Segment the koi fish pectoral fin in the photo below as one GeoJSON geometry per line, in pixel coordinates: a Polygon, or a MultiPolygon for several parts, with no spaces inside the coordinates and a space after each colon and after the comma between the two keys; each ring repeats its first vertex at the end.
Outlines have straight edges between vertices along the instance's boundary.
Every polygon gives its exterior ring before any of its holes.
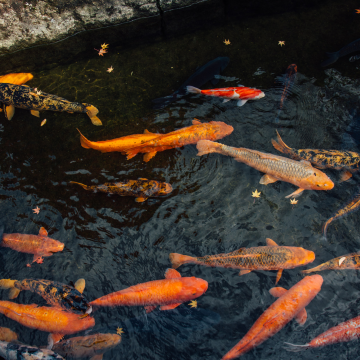
{"type": "Polygon", "coordinates": [[[345,170],[341,173],[340,177],[340,181],[338,182],[343,182],[348,180],[352,177],[352,173],[349,171],[345,170]]]}
{"type": "Polygon", "coordinates": [[[247,274],[251,272],[251,270],[242,270],[239,272],[239,276],[241,276],[247,274]]]}
{"type": "Polygon", "coordinates": [[[144,153],[143,160],[144,162],[148,162],[151,159],[156,155],[157,151],[152,151],[154,152],[149,152],[145,154],[144,153]]]}
{"type": "Polygon", "coordinates": [[[300,188],[298,189],[294,192],[289,195],[286,196],[286,198],[295,197],[293,198],[300,196],[304,190],[305,189],[300,188]]]}
{"type": "Polygon", "coordinates": [[[168,268],[165,273],[164,277],[167,279],[181,278],[182,277],[180,273],[176,270],[171,268],[168,268]]]}
{"type": "Polygon", "coordinates": [[[100,119],[96,116],[92,116],[94,117],[90,117],[90,119],[93,125],[100,126],[102,125],[102,123],[100,119]]]}
{"type": "Polygon", "coordinates": [[[149,313],[155,310],[157,306],[155,305],[151,305],[143,307],[145,308],[146,313],[149,313]]]}
{"type": "Polygon", "coordinates": [[[4,103],[4,109],[5,117],[9,120],[11,120],[15,112],[15,107],[12,105],[8,105],[7,107],[4,103]]]}
{"type": "Polygon", "coordinates": [[[240,107],[244,105],[247,101],[248,100],[238,100],[237,105],[238,106],[240,107]]]}
{"type": "Polygon", "coordinates": [[[13,287],[15,288],[11,288],[9,291],[9,292],[8,296],[10,300],[11,298],[11,300],[17,298],[21,290],[20,289],[13,287]]]}
{"type": "Polygon", "coordinates": [[[160,306],[160,310],[170,310],[174,309],[180,305],[182,304],[180,303],[174,303],[176,304],[164,305],[160,306]]]}
{"type": "Polygon", "coordinates": [[[305,308],[303,308],[295,317],[295,319],[299,325],[303,326],[305,323],[307,319],[307,313],[305,308]]]}
{"type": "Polygon", "coordinates": [[[279,281],[282,275],[283,269],[282,269],[278,270],[278,271],[275,284],[277,284],[279,281]]]}
{"type": "Polygon", "coordinates": [[[31,115],[38,117],[40,117],[40,115],[39,111],[35,110],[30,110],[31,115]]]}
{"type": "Polygon", "coordinates": [[[134,200],[137,202],[145,202],[147,199],[147,197],[138,197],[134,200]]]}
{"type": "Polygon", "coordinates": [[[273,287],[275,288],[271,288],[269,291],[270,294],[275,297],[280,297],[285,294],[288,290],[285,289],[281,287],[273,287]]]}
{"type": "Polygon", "coordinates": [[[47,230],[43,227],[41,227],[39,231],[39,236],[44,236],[45,238],[48,234],[47,230]]]}
{"type": "Polygon", "coordinates": [[[59,333],[50,333],[48,337],[48,344],[47,348],[50,349],[52,349],[53,345],[58,342],[62,339],[64,335],[59,333]]]}
{"type": "Polygon", "coordinates": [[[192,120],[192,125],[197,125],[202,124],[201,121],[195,118],[192,120]]]}
{"type": "Polygon", "coordinates": [[[260,179],[259,183],[265,185],[276,182],[277,180],[278,182],[278,179],[270,175],[266,174],[260,179]]]}
{"type": "Polygon", "coordinates": [[[232,99],[224,99],[223,102],[224,103],[228,102],[232,99]]]}

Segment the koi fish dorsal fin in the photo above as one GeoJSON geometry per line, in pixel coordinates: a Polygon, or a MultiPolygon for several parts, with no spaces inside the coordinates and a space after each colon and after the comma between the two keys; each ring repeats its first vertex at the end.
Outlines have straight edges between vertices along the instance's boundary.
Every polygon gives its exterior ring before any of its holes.
{"type": "Polygon", "coordinates": [[[201,121],[195,118],[195,119],[192,120],[192,124],[195,125],[203,124],[201,122],[201,121]]]}
{"type": "Polygon", "coordinates": [[[146,129],[144,130],[144,134],[154,134],[146,129]]]}
{"type": "Polygon", "coordinates": [[[311,163],[309,161],[305,160],[300,160],[300,164],[301,163],[308,166],[312,167],[311,163]]]}
{"type": "Polygon", "coordinates": [[[288,290],[284,289],[286,288],[278,287],[273,287],[275,288],[271,288],[269,291],[270,294],[275,297],[280,297],[285,294],[288,290]]]}
{"type": "Polygon", "coordinates": [[[234,255],[239,254],[240,254],[247,248],[242,248],[238,249],[229,253],[230,254],[234,255]]]}
{"type": "Polygon", "coordinates": [[[181,278],[181,274],[176,270],[174,269],[168,268],[165,273],[165,278],[168,279],[181,278]]]}
{"type": "Polygon", "coordinates": [[[39,236],[47,236],[48,234],[47,230],[43,227],[41,227],[39,231],[39,236]]]}
{"type": "Polygon", "coordinates": [[[266,241],[267,246],[278,246],[278,244],[276,242],[269,238],[267,238],[266,241]]]}

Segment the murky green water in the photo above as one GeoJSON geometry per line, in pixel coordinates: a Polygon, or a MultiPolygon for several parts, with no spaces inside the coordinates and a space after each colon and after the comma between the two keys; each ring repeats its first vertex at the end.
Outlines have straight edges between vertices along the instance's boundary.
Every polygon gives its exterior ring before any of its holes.
{"type": "MultiPolygon", "coordinates": [[[[335,188],[328,192],[305,191],[293,208],[286,196],[297,189],[290,183],[279,182],[266,186],[258,184],[262,173],[217,153],[197,158],[195,145],[162,152],[146,164],[139,155],[129,161],[119,153],[102,153],[81,148],[77,128],[90,140],[99,141],[142,132],[146,129],[154,132],[165,133],[191,124],[192,119],[223,121],[234,127],[234,132],[220,142],[237,147],[244,147],[277,154],[270,141],[278,127],[285,143],[294,148],[320,148],[359,151],[359,85],[360,63],[350,63],[347,58],[340,59],[331,70],[321,69],[319,64],[325,59],[325,51],[335,51],[359,37],[360,16],[353,15],[354,3],[338,4],[334,2],[318,8],[237,22],[134,49],[109,48],[109,52],[100,58],[95,51],[81,61],[35,72],[29,86],[75,101],[91,103],[98,108],[103,127],[94,127],[86,115],[44,112],[39,119],[18,108],[12,121],[1,120],[1,162],[0,215],[6,233],[37,234],[42,225],[49,231],[49,236],[65,243],[65,250],[29,268],[25,266],[32,256],[5,249],[0,250],[0,278],[41,278],[68,283],[82,277],[86,279],[86,296],[90,300],[135,284],[162,278],[170,263],[168,257],[171,252],[200,256],[232,251],[239,248],[264,245],[267,236],[281,245],[300,246],[316,252],[315,265],[344,254],[359,251],[359,214],[355,213],[330,224],[327,242],[322,239],[321,228],[328,217],[348,200],[357,189],[358,178],[339,184],[339,171],[325,170],[335,183],[335,188]],[[171,94],[200,66],[219,56],[228,56],[231,61],[217,87],[244,85],[263,89],[266,98],[237,107],[235,102],[222,103],[219,99],[188,95],[162,110],[151,110],[151,99],[171,94]],[[87,192],[69,181],[98,184],[141,177],[172,183],[174,190],[170,196],[136,204],[133,198],[87,192]],[[280,124],[275,124],[282,88],[281,80],[290,63],[298,65],[297,79],[280,115],[280,124]],[[255,201],[250,195],[256,188],[262,196],[255,201]],[[41,210],[37,216],[32,211],[37,205],[41,210]],[[278,45],[279,39],[287,42],[283,48],[278,45]],[[231,45],[224,45],[224,39],[230,39],[231,45]],[[42,128],[39,123],[46,118],[47,122],[42,128]],[[106,70],[111,66],[115,69],[110,74],[106,70]]],[[[191,309],[186,303],[171,311],[155,311],[147,316],[143,308],[122,307],[97,311],[94,331],[113,332],[120,326],[125,330],[122,342],[117,348],[104,355],[104,359],[219,359],[242,338],[254,322],[275,299],[267,291],[274,286],[276,273],[259,271],[239,277],[236,270],[187,265],[179,268],[182,276],[195,276],[209,281],[209,289],[198,301],[198,309],[191,309]]],[[[321,291],[307,308],[308,320],[303,328],[293,321],[273,337],[246,355],[244,359],[358,358],[357,341],[296,354],[283,350],[284,341],[303,344],[332,326],[358,315],[359,277],[356,270],[323,272],[324,283],[321,291]]],[[[22,327],[1,315],[0,324],[18,332],[20,342],[44,346],[48,334],[22,327]]],[[[303,277],[298,269],[285,271],[279,285],[289,289],[303,277]]],[[[25,291],[17,298],[20,303],[45,303],[37,296],[25,291]]],[[[47,47],[41,47],[38,56],[46,56],[47,47]]]]}

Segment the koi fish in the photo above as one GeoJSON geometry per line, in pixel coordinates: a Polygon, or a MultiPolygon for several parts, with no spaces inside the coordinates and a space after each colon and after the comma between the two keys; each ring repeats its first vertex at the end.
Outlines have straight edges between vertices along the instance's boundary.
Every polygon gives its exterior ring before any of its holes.
{"type": "Polygon", "coordinates": [[[66,358],[90,358],[90,360],[101,360],[104,353],[109,350],[117,346],[121,341],[121,336],[114,334],[102,334],[101,333],[97,334],[71,338],[57,343],[53,346],[52,350],[62,356],[66,358]]]}
{"type": "Polygon", "coordinates": [[[36,304],[24,305],[15,303],[8,301],[0,301],[0,313],[11,319],[16,321],[22,325],[31,328],[50,333],[49,338],[49,344],[50,348],[65,335],[70,335],[85,330],[94,326],[95,322],[94,318],[90,316],[79,318],[78,314],[65,311],[57,307],[40,307],[36,304]]]}
{"type": "Polygon", "coordinates": [[[260,180],[260,184],[266,185],[280,180],[291,183],[300,188],[285,198],[298,196],[305,190],[329,190],[334,187],[334,183],[321,171],[312,167],[310,162],[304,160],[300,162],[275,155],[245,148],[236,148],[205,140],[200,140],[196,146],[199,151],[197,155],[200,156],[213,152],[234,157],[236,161],[242,162],[266,174],[260,180]]]}
{"type": "Polygon", "coordinates": [[[313,272],[327,270],[332,270],[355,269],[359,269],[360,267],[360,253],[352,253],[350,254],[344,255],[330,260],[318,266],[311,269],[301,271],[303,272],[301,273],[305,273],[307,274],[313,272]]]}
{"type": "Polygon", "coordinates": [[[8,120],[11,120],[14,114],[16,108],[18,108],[30,110],[32,115],[39,117],[39,110],[47,110],[60,112],[77,113],[86,113],[90,118],[93,124],[98,126],[103,124],[97,116],[98,110],[92,104],[72,102],[58,96],[42,92],[24,85],[15,85],[7,83],[0,83],[0,103],[4,103],[4,109],[5,115],[8,120]]]}
{"type": "Polygon", "coordinates": [[[91,148],[92,149],[101,151],[102,153],[111,152],[122,152],[129,148],[138,146],[142,144],[147,141],[154,139],[162,134],[151,133],[147,130],[144,131],[144,134],[135,134],[122,137],[110,140],[100,141],[95,142],[89,141],[86,137],[82,135],[79,129],[77,129],[80,134],[80,138],[81,146],[87,149],[91,148]]]}
{"type": "Polygon", "coordinates": [[[315,348],[329,345],[341,342],[346,342],[358,339],[360,336],[360,315],[354,318],[339,324],[339,325],[333,327],[314,338],[310,343],[303,345],[297,345],[285,342],[288,347],[283,347],[287,350],[295,352],[306,350],[310,348],[315,348]]]}
{"type": "Polygon", "coordinates": [[[15,299],[19,295],[20,291],[27,290],[35,293],[41,296],[50,305],[62,308],[67,311],[71,311],[75,313],[90,314],[92,309],[89,303],[82,293],[72,286],[66,285],[59,282],[46,280],[42,280],[26,279],[21,281],[6,279],[2,279],[0,282],[0,289],[10,289],[9,294],[9,299],[15,299]]]}
{"type": "Polygon", "coordinates": [[[296,149],[288,147],[283,141],[278,132],[277,133],[277,141],[273,139],[271,141],[275,149],[290,156],[293,160],[303,160],[311,162],[315,166],[320,169],[331,168],[338,170],[343,170],[343,174],[341,176],[341,181],[347,181],[352,175],[352,173],[359,170],[360,162],[360,154],[355,152],[349,151],[328,150],[318,149],[296,149]]]}
{"type": "Polygon", "coordinates": [[[262,91],[254,88],[245,87],[243,86],[237,87],[221,88],[205,90],[202,90],[192,86],[187,86],[187,91],[190,93],[201,94],[209,96],[213,96],[217,97],[224,98],[223,103],[227,102],[231,100],[238,100],[237,105],[242,106],[249,100],[256,100],[264,97],[266,95],[262,91]]]}
{"type": "Polygon", "coordinates": [[[159,98],[152,100],[154,104],[153,108],[158,109],[162,108],[166,106],[180,97],[186,94],[186,86],[189,85],[200,87],[207,83],[209,80],[215,86],[219,80],[214,76],[218,75],[226,68],[230,61],[229,57],[219,57],[202,66],[196,70],[196,72],[183,83],[178,90],[177,90],[172,94],[168,96],[159,98]]]}
{"type": "Polygon", "coordinates": [[[202,279],[193,277],[186,277],[182,278],[180,273],[173,269],[167,269],[164,280],[156,280],[135,285],[125,289],[104,296],[89,303],[94,307],[134,306],[144,306],[147,313],[151,312],[160,304],[160,310],[169,310],[174,309],[183,303],[194,299],[204,294],[208,287],[208,282],[202,279]]]}
{"type": "Polygon", "coordinates": [[[0,341],[10,342],[19,340],[18,339],[18,335],[14,332],[8,328],[2,327],[0,327],[0,341]]]}
{"type": "Polygon", "coordinates": [[[28,81],[32,79],[33,79],[33,75],[30,73],[13,73],[2,76],[0,76],[0,83],[8,83],[16,85],[22,85],[26,83],[28,81]]]}
{"type": "Polygon", "coordinates": [[[128,160],[140,153],[145,153],[143,160],[147,162],[156,155],[157,152],[184,146],[184,145],[195,144],[200,140],[204,139],[217,140],[222,138],[232,133],[233,127],[224,123],[225,122],[212,121],[208,123],[202,123],[195,118],[192,122],[192,126],[187,127],[165,134],[161,135],[154,139],[143,143],[141,146],[131,148],[122,152],[127,155],[128,160]]]}
{"type": "Polygon", "coordinates": [[[288,290],[281,287],[276,287],[269,290],[270,294],[278,298],[257,320],[247,333],[221,360],[228,360],[236,358],[251,350],[262,343],[282,329],[288,322],[294,318],[301,326],[305,323],[307,318],[307,314],[305,308],[314,298],[321,289],[323,278],[319,275],[313,275],[304,278],[288,290]]]}
{"type": "Polygon", "coordinates": [[[215,267],[221,267],[237,269],[241,269],[239,275],[243,275],[249,273],[253,270],[278,270],[276,281],[276,285],[280,279],[284,269],[292,269],[296,267],[305,265],[314,261],[315,257],[314,252],[298,247],[282,246],[278,246],[275,241],[268,238],[266,240],[267,246],[254,247],[248,248],[242,248],[226,254],[209,255],[202,257],[192,257],[175,253],[171,253],[169,257],[172,264],[173,268],[177,268],[183,264],[191,263],[215,267]]]}
{"type": "Polygon", "coordinates": [[[33,262],[42,263],[43,261],[43,257],[52,256],[56,252],[62,251],[64,248],[64,244],[54,239],[47,237],[48,233],[44,227],[40,227],[39,235],[23,234],[18,233],[8,234],[3,233],[2,238],[1,246],[10,248],[15,251],[33,254],[34,256],[33,262]]]}
{"type": "Polygon", "coordinates": [[[170,184],[163,182],[159,182],[154,180],[150,180],[143,178],[141,178],[137,180],[128,180],[124,182],[112,183],[106,183],[102,185],[93,185],[89,186],[79,183],[71,181],[70,183],[77,184],[81,186],[86,190],[100,191],[103,192],[120,195],[121,196],[136,196],[135,202],[142,202],[146,201],[149,197],[164,196],[172,192],[172,187],[170,184]]]}
{"type": "Polygon", "coordinates": [[[348,202],[344,207],[336,211],[337,212],[324,223],[322,230],[323,234],[326,238],[327,230],[327,229],[331,222],[349,214],[356,211],[360,208],[360,191],[359,189],[353,198],[353,199],[348,202]]]}
{"type": "Polygon", "coordinates": [[[17,360],[21,359],[28,360],[64,360],[64,358],[51,350],[47,349],[41,349],[36,347],[20,344],[10,342],[0,341],[0,356],[6,360],[17,360]]]}
{"type": "Polygon", "coordinates": [[[331,53],[327,53],[328,57],[328,59],[324,61],[321,65],[323,67],[330,65],[336,62],[339,58],[360,50],[360,39],[357,39],[340,49],[339,51],[331,53]]]}

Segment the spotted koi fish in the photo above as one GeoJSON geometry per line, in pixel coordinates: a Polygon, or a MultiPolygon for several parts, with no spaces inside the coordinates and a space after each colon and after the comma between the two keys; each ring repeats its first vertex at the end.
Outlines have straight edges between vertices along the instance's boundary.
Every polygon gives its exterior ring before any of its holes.
{"type": "Polygon", "coordinates": [[[144,202],[150,197],[164,196],[172,192],[172,187],[170,184],[163,182],[159,182],[154,180],[150,180],[143,178],[137,180],[128,180],[124,182],[112,183],[106,183],[102,185],[95,185],[89,186],[79,183],[71,181],[70,183],[77,184],[81,186],[86,190],[90,190],[103,192],[120,195],[121,196],[136,196],[135,202],[144,202]]]}
{"type": "Polygon", "coordinates": [[[18,339],[18,335],[14,332],[8,328],[2,327],[0,327],[0,341],[10,342],[19,340],[18,339]]]}
{"type": "Polygon", "coordinates": [[[306,274],[319,271],[328,270],[332,270],[355,269],[360,269],[360,253],[353,253],[335,258],[324,263],[318,266],[311,269],[305,270],[301,272],[306,274]]]}
{"type": "Polygon", "coordinates": [[[1,357],[7,360],[64,360],[64,358],[58,354],[57,354],[51,350],[47,349],[42,349],[32,346],[24,345],[11,342],[0,341],[0,357],[1,357]]]}
{"type": "Polygon", "coordinates": [[[10,289],[9,294],[9,299],[14,299],[19,295],[20,291],[27,290],[36,293],[46,300],[47,303],[53,306],[61,307],[64,310],[82,314],[91,314],[92,308],[88,301],[77,288],[63,284],[59,282],[46,280],[42,280],[26,279],[21,281],[6,279],[4,279],[0,281],[0,289],[10,289]]]}
{"type": "Polygon", "coordinates": [[[305,190],[330,190],[334,187],[334,183],[321,171],[312,167],[309,161],[300,161],[300,162],[275,155],[245,148],[236,148],[217,143],[206,140],[202,140],[197,143],[198,152],[197,156],[201,156],[210,153],[218,153],[234,157],[236,161],[242,162],[266,174],[260,180],[260,184],[266,185],[280,180],[296,185],[300,188],[285,198],[298,196],[305,190]]]}
{"type": "Polygon", "coordinates": [[[331,217],[326,221],[322,228],[323,234],[326,237],[328,227],[332,221],[333,221],[349,214],[358,210],[359,210],[360,206],[360,190],[358,190],[352,200],[347,203],[344,207],[340,209],[331,217]]]}
{"type": "Polygon", "coordinates": [[[347,181],[352,175],[352,173],[359,170],[360,162],[360,154],[352,151],[346,151],[314,149],[296,149],[288,147],[281,138],[277,131],[277,141],[273,139],[271,140],[274,147],[279,151],[290,156],[292,159],[309,161],[315,166],[321,169],[330,168],[338,170],[343,170],[343,174],[341,176],[341,181],[347,181]]]}
{"type": "Polygon", "coordinates": [[[100,119],[96,116],[98,112],[97,108],[90,104],[84,103],[71,102],[63,98],[50,94],[39,91],[37,89],[31,88],[25,85],[17,85],[6,83],[0,83],[0,103],[4,103],[4,109],[5,115],[8,120],[11,120],[14,114],[16,108],[26,109],[31,111],[32,115],[39,117],[39,111],[43,110],[47,110],[59,112],[78,113],[86,113],[90,118],[94,125],[102,125],[100,119]]]}
{"type": "Polygon", "coordinates": [[[298,247],[278,246],[274,240],[266,239],[267,246],[254,247],[248,248],[242,248],[226,254],[209,255],[202,257],[192,257],[175,253],[171,253],[169,257],[172,264],[173,268],[177,268],[183,264],[191,263],[215,267],[223,267],[228,268],[241,269],[239,275],[243,275],[249,273],[253,270],[278,270],[276,284],[280,279],[284,269],[292,269],[296,267],[305,265],[314,261],[315,257],[314,252],[298,247]]]}

